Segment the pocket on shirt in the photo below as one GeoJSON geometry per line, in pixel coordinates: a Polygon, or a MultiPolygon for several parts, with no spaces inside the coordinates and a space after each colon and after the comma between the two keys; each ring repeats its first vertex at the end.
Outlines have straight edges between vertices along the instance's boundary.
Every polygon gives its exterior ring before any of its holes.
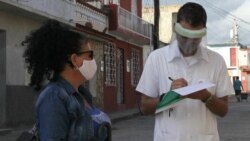
{"type": "Polygon", "coordinates": [[[198,134],[197,136],[197,140],[194,141],[219,141],[219,137],[213,134],[198,134]]]}
{"type": "Polygon", "coordinates": [[[166,132],[161,132],[161,135],[157,137],[156,136],[156,141],[179,141],[177,135],[166,132]]]}

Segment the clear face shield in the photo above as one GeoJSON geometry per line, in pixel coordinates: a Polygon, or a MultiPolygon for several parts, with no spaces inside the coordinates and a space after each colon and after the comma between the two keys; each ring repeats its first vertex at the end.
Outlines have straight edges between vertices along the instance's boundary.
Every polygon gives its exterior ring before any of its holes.
{"type": "Polygon", "coordinates": [[[180,23],[176,23],[174,27],[175,29],[175,34],[172,36],[176,36],[172,38],[172,39],[176,38],[178,45],[179,48],[181,52],[184,56],[191,56],[195,54],[197,50],[200,46],[202,47],[206,47],[206,28],[204,28],[196,30],[187,29],[183,27],[182,26],[180,23]]]}

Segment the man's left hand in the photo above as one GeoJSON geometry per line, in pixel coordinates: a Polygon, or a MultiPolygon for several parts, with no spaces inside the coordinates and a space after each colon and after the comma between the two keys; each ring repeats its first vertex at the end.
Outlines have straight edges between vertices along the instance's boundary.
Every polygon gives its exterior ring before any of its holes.
{"type": "Polygon", "coordinates": [[[195,99],[204,100],[208,98],[210,95],[211,97],[211,93],[206,89],[204,89],[199,91],[198,91],[182,97],[184,98],[188,98],[195,99]]]}

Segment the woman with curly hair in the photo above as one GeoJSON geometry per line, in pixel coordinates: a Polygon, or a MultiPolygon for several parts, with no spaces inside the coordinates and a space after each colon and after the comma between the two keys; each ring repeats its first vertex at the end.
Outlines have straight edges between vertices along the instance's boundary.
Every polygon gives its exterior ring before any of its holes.
{"type": "Polygon", "coordinates": [[[24,53],[25,61],[27,65],[28,71],[31,75],[31,81],[30,85],[37,90],[41,90],[40,94],[36,103],[36,119],[38,135],[40,141],[86,141],[95,140],[93,123],[90,115],[85,108],[89,106],[88,98],[82,97],[81,86],[84,82],[91,79],[94,75],[97,69],[97,65],[93,56],[93,51],[86,37],[76,32],[71,30],[55,21],[48,21],[48,22],[28,36],[23,43],[27,47],[24,53]]]}

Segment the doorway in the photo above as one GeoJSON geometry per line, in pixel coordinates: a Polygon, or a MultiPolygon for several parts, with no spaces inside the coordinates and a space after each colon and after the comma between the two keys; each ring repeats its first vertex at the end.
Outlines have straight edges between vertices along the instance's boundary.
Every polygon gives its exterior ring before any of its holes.
{"type": "Polygon", "coordinates": [[[0,82],[0,114],[1,112],[0,117],[0,128],[5,123],[6,117],[6,32],[2,30],[0,30],[0,79],[1,77],[0,82]]]}

